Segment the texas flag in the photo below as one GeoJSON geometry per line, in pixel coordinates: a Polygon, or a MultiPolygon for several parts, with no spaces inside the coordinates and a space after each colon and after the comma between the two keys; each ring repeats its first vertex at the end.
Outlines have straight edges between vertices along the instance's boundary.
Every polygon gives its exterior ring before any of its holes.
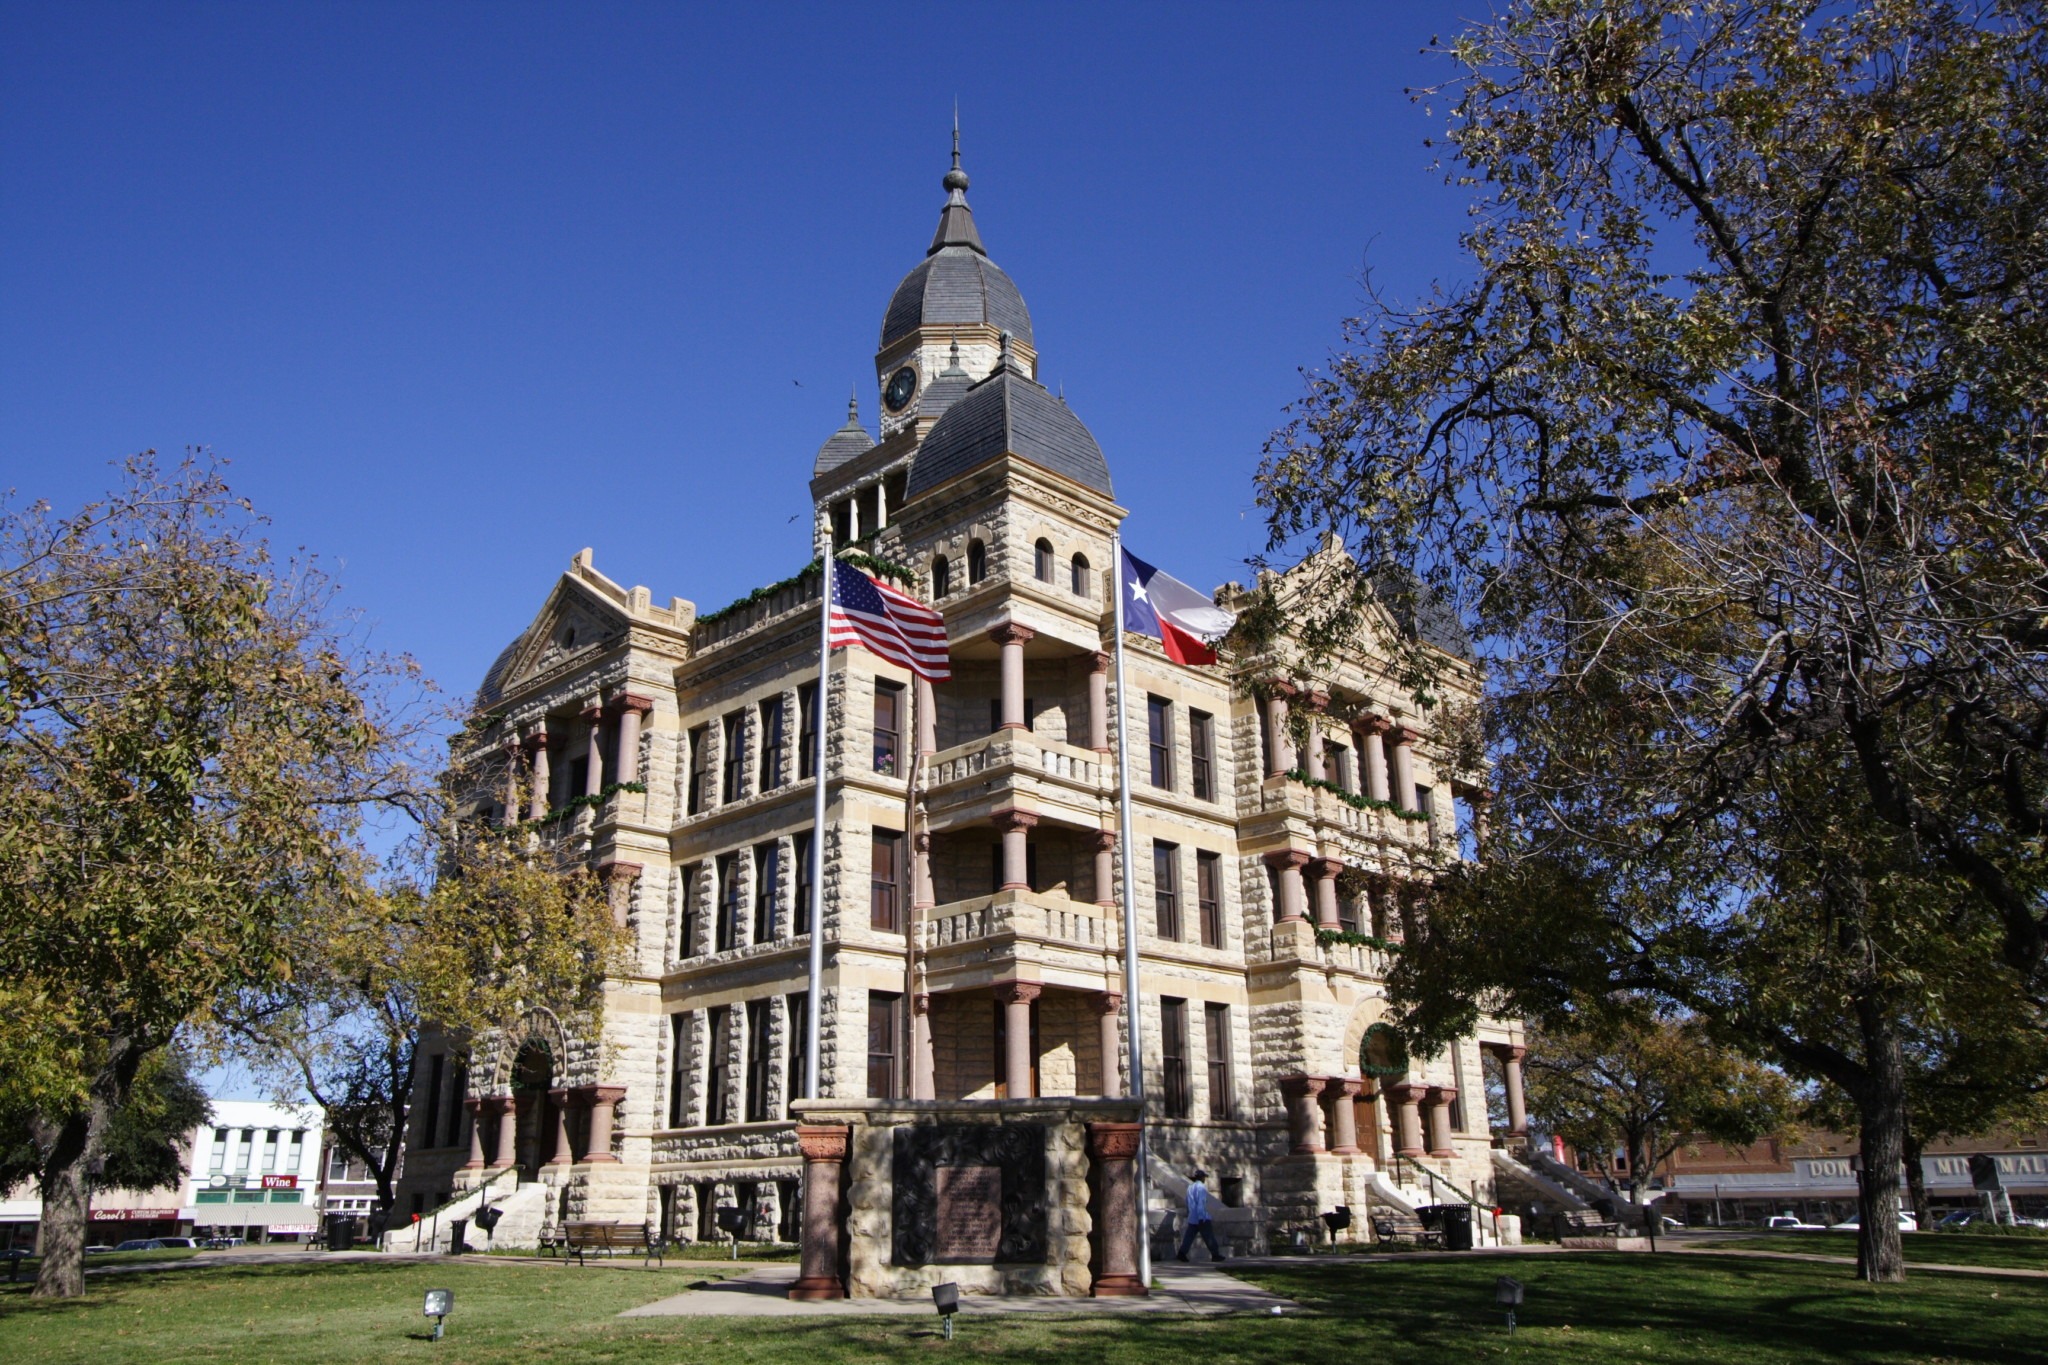
{"type": "Polygon", "coordinates": [[[1169,658],[1181,664],[1212,664],[1218,660],[1214,645],[1235,624],[1234,614],[1216,606],[1209,597],[1127,552],[1123,551],[1119,586],[1124,596],[1125,629],[1160,639],[1169,658]]]}

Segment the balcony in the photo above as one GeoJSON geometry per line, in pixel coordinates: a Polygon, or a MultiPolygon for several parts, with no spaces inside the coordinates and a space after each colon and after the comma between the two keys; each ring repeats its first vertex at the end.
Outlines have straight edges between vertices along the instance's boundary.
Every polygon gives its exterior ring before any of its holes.
{"type": "Polygon", "coordinates": [[[925,921],[921,951],[932,955],[963,944],[985,945],[992,940],[1031,942],[1051,947],[1101,952],[1114,946],[1115,916],[1090,903],[1075,901],[1062,893],[1007,890],[988,896],[953,902],[933,909],[925,921]]]}
{"type": "Polygon", "coordinates": [[[966,817],[942,822],[950,824],[972,823],[986,816],[971,809],[977,805],[1012,805],[1018,792],[1036,797],[1041,813],[1093,827],[1099,818],[1100,800],[1114,791],[1114,764],[1095,751],[1061,743],[1018,730],[1002,730],[935,753],[927,761],[927,803],[936,821],[951,813],[966,817]]]}

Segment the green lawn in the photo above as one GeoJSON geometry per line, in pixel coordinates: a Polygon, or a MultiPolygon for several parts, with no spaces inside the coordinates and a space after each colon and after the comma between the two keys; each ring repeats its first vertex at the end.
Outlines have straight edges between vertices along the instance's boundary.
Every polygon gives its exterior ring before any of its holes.
{"type": "MultiPolygon", "coordinates": [[[[1943,1264],[2048,1271],[2048,1239],[1963,1233],[1926,1232],[1901,1234],[1907,1264],[1943,1264]]],[[[1777,1251],[1845,1256],[1853,1259],[1856,1254],[1855,1234],[1843,1232],[1787,1232],[1714,1241],[1713,1245],[1732,1249],[1777,1251]]]]}
{"type": "Polygon", "coordinates": [[[1247,1271],[1246,1276],[1309,1307],[1310,1313],[1208,1320],[967,1318],[950,1346],[928,1318],[616,1319],[619,1310],[674,1293],[719,1270],[708,1262],[662,1270],[366,1261],[262,1266],[205,1265],[95,1279],[83,1303],[38,1304],[19,1290],[0,1291],[0,1360],[15,1362],[425,1361],[456,1362],[702,1362],[785,1365],[959,1357],[1049,1365],[1181,1365],[1301,1365],[1305,1362],[1462,1362],[1480,1357],[1574,1365],[1614,1362],[2038,1362],[2048,1341],[2048,1294],[2032,1282],[1929,1274],[1897,1287],[1861,1287],[1833,1266],[1730,1258],[1595,1254],[1495,1258],[1335,1258],[1247,1271]],[[1510,1341],[1492,1301],[1495,1275],[1511,1271],[1528,1285],[1520,1329],[1510,1341]],[[446,1341],[430,1345],[419,1302],[426,1287],[452,1287],[457,1300],[446,1341]]]}

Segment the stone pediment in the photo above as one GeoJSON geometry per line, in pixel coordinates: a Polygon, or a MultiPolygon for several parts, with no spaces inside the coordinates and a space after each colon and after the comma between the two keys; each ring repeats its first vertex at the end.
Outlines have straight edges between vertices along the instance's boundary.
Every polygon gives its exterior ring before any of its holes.
{"type": "Polygon", "coordinates": [[[520,640],[504,673],[500,688],[503,694],[513,693],[530,680],[553,675],[578,660],[592,661],[626,640],[630,624],[625,614],[573,579],[564,578],[520,640]]]}

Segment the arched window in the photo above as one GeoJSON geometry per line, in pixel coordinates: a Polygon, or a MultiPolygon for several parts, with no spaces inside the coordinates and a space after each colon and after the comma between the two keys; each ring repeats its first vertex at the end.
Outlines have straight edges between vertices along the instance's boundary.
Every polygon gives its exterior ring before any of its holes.
{"type": "Polygon", "coordinates": [[[1054,569],[1055,557],[1052,545],[1046,539],[1038,539],[1035,548],[1035,575],[1038,580],[1049,584],[1054,581],[1054,569]]]}
{"type": "Polygon", "coordinates": [[[1077,595],[1085,598],[1091,596],[1091,587],[1089,573],[1090,566],[1085,556],[1077,553],[1071,559],[1071,590],[1077,595]]]}
{"type": "Polygon", "coordinates": [[[934,560],[932,571],[932,592],[934,599],[947,595],[950,591],[950,565],[947,557],[941,556],[934,560]]]}
{"type": "Polygon", "coordinates": [[[986,548],[983,542],[977,539],[970,542],[967,554],[968,569],[967,576],[970,585],[980,583],[986,576],[987,569],[986,560],[986,548]]]}

